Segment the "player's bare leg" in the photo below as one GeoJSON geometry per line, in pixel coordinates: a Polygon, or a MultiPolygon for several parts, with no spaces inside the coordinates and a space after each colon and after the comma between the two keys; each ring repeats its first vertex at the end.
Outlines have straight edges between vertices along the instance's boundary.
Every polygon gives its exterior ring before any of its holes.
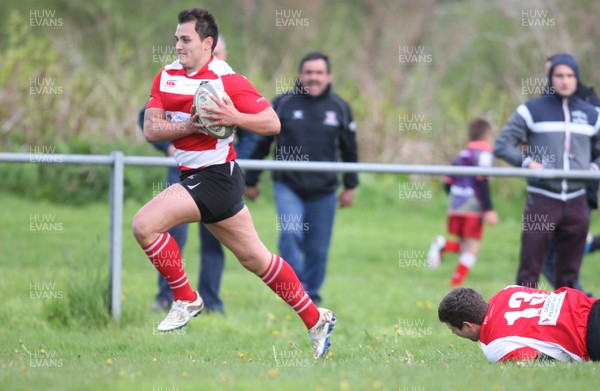
{"type": "Polygon", "coordinates": [[[187,276],[183,267],[180,250],[176,242],[167,231],[178,224],[200,221],[200,213],[191,195],[180,184],[175,184],[164,190],[140,209],[133,220],[132,229],[135,237],[155,267],[168,283],[173,293],[174,301],[171,309],[167,316],[158,326],[158,331],[167,331],[183,327],[188,323],[191,318],[198,315],[204,306],[201,298],[198,293],[191,289],[187,276]]]}
{"type": "Polygon", "coordinates": [[[206,226],[219,240],[223,244],[232,251],[244,267],[255,274],[259,275],[265,272],[269,265],[272,254],[262,242],[259,237],[253,223],[251,216],[246,205],[242,210],[235,215],[229,218],[213,224],[206,224],[206,226]]]}
{"type": "Polygon", "coordinates": [[[213,224],[207,224],[207,228],[226,246],[233,252],[244,267],[255,274],[290,306],[294,309],[306,326],[312,340],[314,355],[317,359],[326,353],[329,345],[329,335],[335,326],[336,320],[335,315],[329,310],[316,307],[304,289],[294,271],[286,261],[269,251],[260,239],[256,231],[248,208],[244,207],[240,212],[229,218],[213,224]]]}
{"type": "Polygon", "coordinates": [[[174,184],[161,192],[141,208],[134,217],[132,225],[133,233],[140,246],[145,247],[155,241],[160,234],[179,224],[194,222],[200,221],[200,213],[191,195],[179,184],[174,184]]]}

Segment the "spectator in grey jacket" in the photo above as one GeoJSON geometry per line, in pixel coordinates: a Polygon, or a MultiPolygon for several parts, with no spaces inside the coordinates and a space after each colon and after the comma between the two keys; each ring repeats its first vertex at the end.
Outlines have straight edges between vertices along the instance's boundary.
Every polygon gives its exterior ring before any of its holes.
{"type": "MultiPolygon", "coordinates": [[[[555,249],[557,239],[553,238],[550,244],[550,248],[543,269],[543,274],[556,290],[561,287],[556,286],[554,279],[555,277],[555,260],[556,256],[555,249]]],[[[600,109],[600,100],[595,93],[594,88],[586,85],[579,79],[576,94],[579,98],[599,109],[600,109]]],[[[598,197],[599,181],[594,180],[586,182],[586,195],[590,216],[594,209],[598,209],[598,197]]],[[[585,253],[586,254],[594,250],[594,246],[600,249],[600,236],[594,241],[591,233],[587,235],[585,253]]],[[[549,72],[554,58],[561,54],[554,54],[546,58],[545,67],[546,76],[549,72]]],[[[585,291],[580,281],[579,276],[574,288],[585,291]]],[[[593,297],[592,292],[586,292],[588,296],[593,297]]]]}
{"type": "MultiPolygon", "coordinates": [[[[548,88],[544,95],[520,105],[501,131],[494,148],[495,155],[513,165],[531,169],[598,170],[600,163],[600,117],[594,107],[576,96],[579,75],[577,63],[571,55],[558,55],[553,59],[548,78],[548,88]]],[[[517,274],[517,284],[532,287],[537,285],[541,269],[547,254],[550,238],[554,235],[556,239],[556,285],[574,287],[582,260],[589,223],[589,217],[586,199],[585,181],[531,177],[527,179],[528,196],[522,220],[522,229],[520,263],[517,274]]]]}

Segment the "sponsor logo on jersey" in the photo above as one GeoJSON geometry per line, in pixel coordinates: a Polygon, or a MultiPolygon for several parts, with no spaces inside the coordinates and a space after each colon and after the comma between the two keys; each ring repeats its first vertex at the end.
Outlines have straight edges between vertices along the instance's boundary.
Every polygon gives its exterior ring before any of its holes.
{"type": "Polygon", "coordinates": [[[167,121],[172,122],[184,122],[188,120],[191,116],[189,113],[175,112],[166,112],[166,117],[167,121]]]}
{"type": "Polygon", "coordinates": [[[469,187],[465,187],[456,185],[451,185],[450,190],[451,194],[455,196],[463,197],[467,198],[475,196],[475,192],[473,188],[469,187]]]}
{"type": "Polygon", "coordinates": [[[323,122],[323,124],[330,126],[339,126],[339,122],[337,118],[337,113],[334,111],[326,111],[325,114],[325,118],[323,122]]]}
{"type": "Polygon", "coordinates": [[[588,119],[587,114],[582,111],[578,110],[574,110],[571,114],[571,119],[572,123],[584,124],[588,124],[588,119]]]}
{"type": "Polygon", "coordinates": [[[540,325],[556,326],[557,322],[567,291],[562,292],[557,294],[555,293],[551,293],[545,302],[540,314],[540,319],[538,323],[540,325]]]}

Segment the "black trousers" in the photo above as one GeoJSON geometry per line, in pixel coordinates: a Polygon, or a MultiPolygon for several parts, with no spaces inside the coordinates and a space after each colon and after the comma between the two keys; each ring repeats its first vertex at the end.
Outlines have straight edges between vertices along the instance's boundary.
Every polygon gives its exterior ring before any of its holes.
{"type": "Polygon", "coordinates": [[[534,193],[529,193],[522,221],[522,229],[520,263],[517,273],[517,284],[522,286],[537,287],[541,270],[548,253],[550,241],[554,234],[556,241],[556,287],[566,286],[574,287],[577,280],[584,252],[589,223],[588,207],[585,195],[566,201],[558,200],[534,193]]]}
{"type": "Polygon", "coordinates": [[[586,344],[588,351],[589,358],[593,361],[600,361],[600,300],[597,300],[593,305],[588,319],[586,337],[586,344]]]}

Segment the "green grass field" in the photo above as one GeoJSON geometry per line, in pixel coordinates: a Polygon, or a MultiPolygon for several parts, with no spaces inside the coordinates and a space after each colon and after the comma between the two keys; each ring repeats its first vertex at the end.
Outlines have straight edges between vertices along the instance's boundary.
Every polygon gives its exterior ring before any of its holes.
{"type": "MultiPolygon", "coordinates": [[[[159,334],[154,330],[163,315],[148,311],[156,288],[156,273],[128,230],[134,213],[141,205],[137,202],[126,201],[124,218],[123,315],[120,324],[113,323],[103,310],[108,266],[108,206],[104,203],[76,207],[27,201],[15,196],[0,194],[1,247],[0,312],[0,390],[135,390],[164,391],[229,389],[234,390],[488,390],[597,390],[598,365],[558,363],[507,365],[489,364],[476,344],[454,336],[437,319],[437,304],[449,289],[448,282],[457,258],[449,257],[439,270],[428,270],[424,259],[432,236],[445,230],[445,197],[436,184],[427,181],[417,194],[399,186],[399,177],[364,175],[354,208],[338,212],[326,283],[323,291],[324,305],[336,311],[339,323],[332,337],[331,354],[323,361],[313,361],[305,328],[288,307],[254,276],[246,272],[229,253],[222,289],[227,315],[202,315],[177,333],[159,334]]],[[[522,201],[495,201],[501,220],[500,225],[486,230],[478,263],[466,283],[482,291],[486,297],[514,281],[519,244],[522,201]]],[[[276,250],[275,213],[269,189],[265,188],[261,199],[250,205],[257,229],[269,247],[276,250]]],[[[593,292],[600,293],[600,256],[588,255],[582,269],[584,286],[593,292]]],[[[184,257],[190,278],[196,288],[198,267],[197,228],[192,226],[184,257]]],[[[496,189],[519,179],[501,179],[495,183],[496,189]]]]}

